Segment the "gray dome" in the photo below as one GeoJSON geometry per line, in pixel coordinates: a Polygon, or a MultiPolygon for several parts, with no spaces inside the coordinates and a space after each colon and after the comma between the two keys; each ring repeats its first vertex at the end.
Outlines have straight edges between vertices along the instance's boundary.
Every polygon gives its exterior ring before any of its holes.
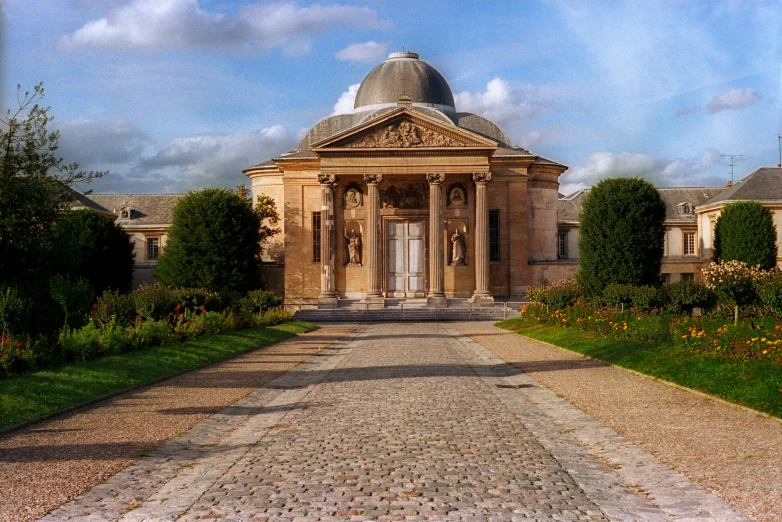
{"type": "Polygon", "coordinates": [[[401,53],[391,53],[388,60],[375,67],[363,80],[357,92],[355,100],[354,109],[395,105],[403,95],[408,96],[414,105],[421,105],[443,110],[456,111],[452,92],[446,80],[438,71],[428,64],[418,59],[418,54],[410,52],[401,53]]]}

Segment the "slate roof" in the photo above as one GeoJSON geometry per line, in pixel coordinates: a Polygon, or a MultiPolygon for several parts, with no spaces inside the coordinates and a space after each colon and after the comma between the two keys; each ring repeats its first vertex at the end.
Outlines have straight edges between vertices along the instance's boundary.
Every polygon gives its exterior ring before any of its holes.
{"type": "MultiPolygon", "coordinates": [[[[698,207],[726,190],[724,187],[689,187],[687,188],[658,188],[661,198],[666,206],[666,221],[697,221],[697,217],[694,213],[686,214],[682,212],[682,202],[698,207]]],[[[558,222],[577,221],[583,201],[590,189],[583,189],[558,200],[558,222]]]]}
{"type": "Polygon", "coordinates": [[[731,187],[716,195],[703,203],[704,206],[718,203],[749,200],[764,201],[782,201],[782,168],[760,168],[735,184],[731,187]]]}
{"type": "Polygon", "coordinates": [[[87,195],[75,194],[76,199],[70,207],[74,208],[87,207],[100,213],[119,217],[120,208],[130,207],[133,212],[130,220],[117,220],[124,225],[170,225],[174,206],[183,195],[179,194],[93,194],[87,195]]]}

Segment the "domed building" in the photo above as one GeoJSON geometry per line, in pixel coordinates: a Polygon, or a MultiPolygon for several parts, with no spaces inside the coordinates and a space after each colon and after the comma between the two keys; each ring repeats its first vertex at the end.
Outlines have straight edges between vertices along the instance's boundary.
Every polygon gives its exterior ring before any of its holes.
{"type": "Polygon", "coordinates": [[[371,306],[384,307],[386,300],[425,298],[431,305],[446,306],[448,298],[468,298],[478,304],[491,303],[495,297],[523,295],[528,286],[540,286],[544,279],[557,280],[557,221],[558,177],[568,168],[513,146],[505,133],[494,123],[475,114],[458,112],[451,89],[443,76],[413,52],[393,53],[367,75],[359,87],[352,113],[331,116],[313,125],[295,150],[244,171],[251,181],[254,197],[263,192],[275,199],[284,233],[264,254],[269,278],[290,307],[336,307],[340,299],[363,300],[371,306]]]}

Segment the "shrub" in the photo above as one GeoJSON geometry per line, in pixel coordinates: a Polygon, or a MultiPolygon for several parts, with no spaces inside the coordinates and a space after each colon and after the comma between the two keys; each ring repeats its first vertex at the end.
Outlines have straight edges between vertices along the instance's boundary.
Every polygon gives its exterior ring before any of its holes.
{"type": "Polygon", "coordinates": [[[633,297],[634,286],[628,284],[610,283],[604,289],[602,295],[608,304],[615,307],[620,307],[621,304],[628,305],[632,303],[633,297]]]}
{"type": "Polygon", "coordinates": [[[703,269],[703,276],[706,286],[716,292],[720,299],[726,300],[735,305],[742,305],[751,303],[756,297],[755,282],[761,278],[763,274],[758,267],[750,267],[744,261],[733,260],[720,263],[712,263],[707,267],[703,269]]]}
{"type": "Polygon", "coordinates": [[[223,307],[223,300],[217,292],[212,292],[204,288],[181,288],[174,291],[180,304],[187,309],[192,310],[203,309],[207,311],[220,311],[223,307]]]}
{"type": "Polygon", "coordinates": [[[83,323],[82,318],[87,311],[94,297],[93,289],[89,282],[85,279],[79,278],[72,280],[70,278],[57,275],[52,278],[50,282],[51,295],[53,299],[60,307],[64,314],[64,319],[63,332],[67,337],[68,327],[68,320],[72,315],[75,320],[74,322],[78,327],[83,323]]]}
{"type": "Polygon", "coordinates": [[[188,321],[179,324],[176,328],[176,334],[185,339],[195,339],[210,334],[218,333],[228,327],[228,322],[225,316],[219,313],[213,312],[204,312],[193,317],[188,321]]]}
{"type": "Polygon", "coordinates": [[[772,310],[777,316],[782,317],[782,271],[775,269],[760,277],[756,282],[756,291],[762,302],[772,310]]]}
{"type": "Polygon", "coordinates": [[[563,279],[537,289],[528,289],[527,296],[530,301],[545,304],[556,309],[565,307],[574,304],[582,294],[581,286],[574,280],[570,279],[563,279]]]}
{"type": "Polygon", "coordinates": [[[170,287],[155,283],[156,284],[141,286],[133,295],[137,314],[143,319],[150,319],[155,320],[173,313],[175,313],[178,302],[178,296],[175,290],[170,287]]]}
{"type": "Polygon", "coordinates": [[[292,319],[293,315],[292,313],[281,308],[273,308],[268,310],[261,316],[260,323],[263,326],[272,326],[288,321],[292,319]]]}
{"type": "Polygon", "coordinates": [[[776,264],[777,249],[776,238],[776,230],[770,210],[756,201],[739,201],[725,207],[717,220],[715,228],[714,256],[716,261],[741,261],[750,266],[758,266],[762,269],[772,269],[776,264]]]}
{"type": "Polygon", "coordinates": [[[260,264],[261,218],[253,209],[250,201],[226,189],[206,189],[196,192],[190,192],[178,202],[174,210],[166,248],[160,256],[156,274],[161,282],[178,287],[202,287],[214,291],[234,291],[245,292],[259,288],[261,283],[260,264]]]}
{"type": "Polygon", "coordinates": [[[662,297],[660,291],[656,287],[648,286],[633,287],[631,298],[633,307],[639,312],[646,312],[662,306],[662,297]]]}
{"type": "Polygon", "coordinates": [[[255,305],[256,311],[261,311],[279,306],[283,303],[283,299],[275,295],[272,291],[264,290],[257,290],[248,292],[247,297],[251,299],[255,305]]]}
{"type": "Polygon", "coordinates": [[[138,321],[130,331],[133,348],[137,349],[160,345],[173,344],[177,339],[176,333],[167,320],[146,320],[144,321],[138,321]]]}
{"type": "Polygon", "coordinates": [[[691,280],[689,281],[680,281],[672,283],[664,289],[664,295],[665,301],[671,311],[675,313],[691,313],[694,307],[698,307],[706,309],[714,307],[717,300],[717,294],[703,282],[691,280]]]}
{"type": "Polygon", "coordinates": [[[579,251],[580,255],[577,279],[588,297],[599,297],[607,285],[613,283],[654,286],[658,284],[663,250],[665,206],[657,190],[650,183],[638,178],[605,179],[592,188],[584,201],[580,217],[579,251]]]}
{"type": "Polygon", "coordinates": [[[20,333],[24,330],[23,326],[25,322],[32,303],[25,299],[20,298],[16,289],[12,287],[9,287],[4,290],[0,289],[0,336],[6,336],[15,333],[20,333]]]}
{"type": "Polygon", "coordinates": [[[125,329],[112,318],[106,324],[100,325],[90,322],[80,329],[71,331],[67,337],[63,336],[61,341],[65,356],[67,361],[84,361],[108,354],[114,354],[126,351],[131,345],[127,339],[125,329]]]}
{"type": "Polygon", "coordinates": [[[119,291],[112,291],[108,290],[99,296],[91,314],[92,319],[102,324],[108,323],[112,318],[121,326],[129,326],[133,324],[137,316],[135,297],[131,294],[120,294],[119,291]]]}
{"type": "Polygon", "coordinates": [[[132,281],[134,260],[133,245],[129,234],[111,220],[91,210],[77,210],[64,213],[58,220],[53,228],[54,242],[58,249],[58,255],[54,257],[56,270],[61,273],[74,277],[81,277],[89,281],[96,293],[100,294],[107,290],[117,290],[123,294],[130,291],[132,281]]]}

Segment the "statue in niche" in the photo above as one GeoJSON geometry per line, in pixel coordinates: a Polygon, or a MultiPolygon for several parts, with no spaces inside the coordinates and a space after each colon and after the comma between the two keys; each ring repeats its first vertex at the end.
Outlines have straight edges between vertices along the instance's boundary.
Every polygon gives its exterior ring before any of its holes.
{"type": "Polygon", "coordinates": [[[464,237],[460,233],[457,228],[454,233],[451,237],[452,247],[452,264],[465,264],[465,257],[466,249],[464,237]]]}
{"type": "Polygon", "coordinates": [[[345,232],[345,237],[347,242],[348,254],[348,260],[347,265],[351,265],[358,266],[362,265],[361,260],[361,242],[360,235],[356,233],[355,229],[351,229],[350,233],[345,232]]]}

